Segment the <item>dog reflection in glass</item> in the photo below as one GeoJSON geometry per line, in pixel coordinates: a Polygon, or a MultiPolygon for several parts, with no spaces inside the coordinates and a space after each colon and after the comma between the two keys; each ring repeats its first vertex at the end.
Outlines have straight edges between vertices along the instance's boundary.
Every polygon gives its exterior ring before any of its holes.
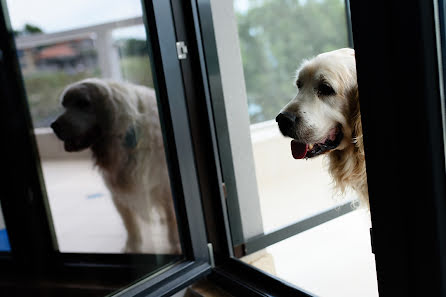
{"type": "Polygon", "coordinates": [[[90,148],[96,166],[100,171],[104,181],[110,192],[114,203],[122,219],[127,232],[127,240],[123,250],[128,253],[144,253],[142,226],[146,223],[153,223],[153,217],[158,217],[161,224],[167,227],[169,250],[162,253],[180,253],[180,247],[176,221],[168,174],[155,94],[153,90],[146,87],[92,78],[80,81],[66,87],[61,96],[61,103],[65,110],[51,125],[57,137],[63,141],[66,152],[75,152],[90,148]]]}

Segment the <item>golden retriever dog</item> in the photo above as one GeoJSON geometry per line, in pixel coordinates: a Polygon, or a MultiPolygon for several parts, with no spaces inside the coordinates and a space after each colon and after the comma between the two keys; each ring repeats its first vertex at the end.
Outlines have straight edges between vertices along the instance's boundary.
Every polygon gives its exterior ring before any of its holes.
{"type": "Polygon", "coordinates": [[[354,51],[353,49],[345,48],[321,54],[309,60],[304,61],[297,73],[296,85],[298,89],[298,93],[280,112],[276,119],[280,130],[283,135],[291,138],[291,152],[294,159],[312,158],[324,154],[328,156],[328,166],[329,172],[333,178],[337,189],[342,193],[348,187],[354,189],[358,194],[362,205],[368,206],[368,193],[364,152],[362,137],[362,130],[354,51]]]}
{"type": "Polygon", "coordinates": [[[167,226],[168,234],[168,241],[171,247],[166,253],[180,253],[180,247],[176,220],[169,180],[162,135],[159,119],[156,98],[153,89],[135,85],[92,78],[77,82],[66,87],[61,96],[61,103],[65,110],[51,125],[57,137],[63,141],[65,150],[69,152],[81,151],[87,148],[91,149],[94,161],[101,173],[106,185],[111,193],[112,199],[122,219],[127,232],[127,240],[123,252],[134,253],[143,253],[143,244],[142,223],[153,223],[154,217],[159,219],[162,225],[167,226]]]}

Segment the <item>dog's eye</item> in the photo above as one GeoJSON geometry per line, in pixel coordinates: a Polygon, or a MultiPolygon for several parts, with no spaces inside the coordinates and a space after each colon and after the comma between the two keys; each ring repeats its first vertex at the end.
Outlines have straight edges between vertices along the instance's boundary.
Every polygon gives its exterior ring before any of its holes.
{"type": "Polygon", "coordinates": [[[296,83],[297,88],[300,89],[302,86],[302,82],[299,80],[297,80],[296,83]]]}
{"type": "Polygon", "coordinates": [[[335,93],[334,89],[328,84],[326,83],[321,83],[317,88],[317,92],[318,96],[327,96],[334,95],[335,93]]]}

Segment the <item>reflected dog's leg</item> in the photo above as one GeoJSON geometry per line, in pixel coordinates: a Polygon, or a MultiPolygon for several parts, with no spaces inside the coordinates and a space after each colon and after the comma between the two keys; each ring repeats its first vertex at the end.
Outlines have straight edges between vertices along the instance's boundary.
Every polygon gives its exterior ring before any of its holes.
{"type": "Polygon", "coordinates": [[[166,224],[168,231],[168,237],[171,247],[171,253],[176,254],[181,254],[181,248],[178,231],[176,218],[175,211],[172,204],[170,203],[165,203],[164,207],[165,205],[166,220],[164,223],[166,224]]]}
{"type": "Polygon", "coordinates": [[[167,232],[165,239],[167,240],[167,246],[163,246],[164,253],[171,254],[181,254],[181,246],[179,237],[179,233],[177,224],[176,215],[173,202],[169,183],[164,183],[154,188],[151,192],[151,197],[155,198],[153,199],[151,204],[155,211],[160,215],[159,222],[165,232],[167,232]]]}
{"type": "Polygon", "coordinates": [[[127,238],[125,246],[122,252],[129,253],[142,253],[142,238],[139,225],[137,219],[130,209],[126,206],[121,203],[118,199],[114,198],[115,205],[122,219],[127,232],[127,238]]]}

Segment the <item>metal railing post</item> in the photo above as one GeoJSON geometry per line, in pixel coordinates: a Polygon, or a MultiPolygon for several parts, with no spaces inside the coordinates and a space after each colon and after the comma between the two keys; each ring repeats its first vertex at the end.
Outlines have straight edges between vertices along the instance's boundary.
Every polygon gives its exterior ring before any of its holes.
{"type": "Polygon", "coordinates": [[[98,32],[96,41],[95,39],[97,52],[98,62],[102,77],[107,78],[118,80],[122,80],[122,75],[119,61],[120,61],[119,57],[118,48],[113,44],[112,31],[110,30],[106,30],[98,32]]]}

